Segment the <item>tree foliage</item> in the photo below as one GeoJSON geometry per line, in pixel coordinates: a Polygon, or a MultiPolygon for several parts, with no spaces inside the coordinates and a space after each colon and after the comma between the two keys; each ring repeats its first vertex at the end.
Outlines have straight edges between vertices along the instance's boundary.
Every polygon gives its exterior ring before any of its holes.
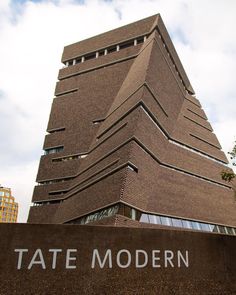
{"type": "MultiPolygon", "coordinates": [[[[236,177],[236,175],[232,170],[226,169],[228,170],[223,170],[221,173],[221,175],[222,179],[229,182],[236,177]]],[[[234,146],[231,152],[228,152],[228,153],[230,156],[231,162],[232,160],[232,165],[235,166],[236,166],[236,143],[235,141],[234,146]]]]}
{"type": "Polygon", "coordinates": [[[231,157],[232,163],[235,167],[236,165],[236,141],[235,144],[231,152],[227,153],[230,154],[230,159],[231,157]]]}

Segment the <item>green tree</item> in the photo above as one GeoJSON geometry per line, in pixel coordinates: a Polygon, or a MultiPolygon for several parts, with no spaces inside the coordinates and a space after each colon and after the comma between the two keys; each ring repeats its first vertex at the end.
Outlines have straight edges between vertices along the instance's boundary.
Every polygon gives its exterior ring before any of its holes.
{"type": "MultiPolygon", "coordinates": [[[[223,170],[221,173],[221,175],[222,179],[229,182],[236,177],[236,175],[232,170],[226,169],[228,170],[223,170]]],[[[230,156],[231,162],[232,160],[232,165],[235,166],[236,166],[236,142],[235,140],[234,146],[231,152],[228,152],[228,153],[230,156]]]]}

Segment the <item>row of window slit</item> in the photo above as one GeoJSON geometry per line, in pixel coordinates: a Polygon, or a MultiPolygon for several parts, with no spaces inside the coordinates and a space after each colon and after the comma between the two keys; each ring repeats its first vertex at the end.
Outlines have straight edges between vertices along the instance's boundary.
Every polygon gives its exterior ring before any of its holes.
{"type": "MultiPolygon", "coordinates": [[[[47,185],[52,184],[65,182],[73,180],[76,177],[69,177],[65,178],[61,178],[48,180],[38,182],[38,185],[47,185]]],[[[132,171],[138,173],[138,171],[137,167],[135,167],[130,165],[126,166],[132,171]]],[[[59,191],[61,192],[54,193],[50,193],[48,194],[54,195],[63,194],[68,191],[62,192],[64,191],[59,191]]]]}
{"type": "Polygon", "coordinates": [[[66,61],[65,64],[66,67],[81,63],[85,62],[85,61],[93,59],[115,52],[117,52],[123,49],[133,46],[135,46],[144,42],[146,42],[145,41],[147,37],[145,36],[143,36],[136,39],[125,42],[120,44],[114,45],[104,49],[94,52],[66,61]]]}
{"type": "MultiPolygon", "coordinates": [[[[97,51],[72,59],[65,62],[65,67],[71,66],[82,63],[88,60],[95,59],[101,56],[102,56],[115,52],[117,52],[123,49],[140,44],[146,41],[147,37],[148,36],[143,36],[136,39],[133,39],[120,44],[114,45],[104,49],[97,51]]],[[[159,31],[158,30],[159,38],[161,39],[164,49],[165,47],[166,52],[170,59],[176,71],[176,73],[179,77],[180,80],[186,91],[188,91],[180,74],[178,70],[167,46],[164,40],[159,31]]]]}
{"type": "Polygon", "coordinates": [[[185,90],[188,92],[188,90],[185,85],[183,80],[176,66],[173,58],[165,42],[163,37],[161,35],[159,31],[158,30],[159,37],[162,42],[164,48],[165,48],[167,55],[170,59],[172,64],[173,64],[173,66],[175,69],[177,75],[178,75],[181,82],[185,90]]]}

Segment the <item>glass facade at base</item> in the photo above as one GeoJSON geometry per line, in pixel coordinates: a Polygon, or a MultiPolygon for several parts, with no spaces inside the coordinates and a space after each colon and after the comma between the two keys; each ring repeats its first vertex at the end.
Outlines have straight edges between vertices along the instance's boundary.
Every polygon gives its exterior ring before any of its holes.
{"type": "Polygon", "coordinates": [[[232,227],[226,226],[207,223],[202,222],[177,218],[170,217],[159,215],[155,215],[151,214],[141,213],[141,216],[139,220],[141,222],[160,225],[173,227],[180,228],[190,229],[208,232],[212,232],[225,234],[232,235],[236,235],[236,229],[232,227]]]}
{"type": "Polygon", "coordinates": [[[164,226],[194,230],[205,232],[219,233],[223,234],[232,235],[236,235],[236,228],[217,224],[213,224],[200,221],[179,218],[168,216],[154,214],[150,214],[142,212],[136,209],[126,205],[120,203],[100,210],[79,218],[71,221],[67,223],[74,224],[86,224],[100,220],[101,220],[107,217],[110,217],[116,214],[122,215],[134,220],[145,223],[160,225],[164,226]]]}
{"type": "Polygon", "coordinates": [[[80,218],[74,221],[68,222],[70,223],[85,224],[89,224],[87,223],[93,222],[104,219],[104,218],[112,216],[118,213],[119,207],[118,203],[117,205],[112,206],[95,212],[80,218]]]}

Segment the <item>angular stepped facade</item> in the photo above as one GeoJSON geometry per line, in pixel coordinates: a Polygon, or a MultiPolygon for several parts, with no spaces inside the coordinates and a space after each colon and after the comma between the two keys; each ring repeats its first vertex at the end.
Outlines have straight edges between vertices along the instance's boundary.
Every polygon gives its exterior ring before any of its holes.
{"type": "Polygon", "coordinates": [[[147,226],[147,222],[156,226],[172,226],[200,230],[215,231],[236,235],[236,204],[232,187],[221,179],[220,173],[225,167],[227,160],[189,81],[160,16],[156,15],[91,38],[65,47],[62,60],[66,67],[60,70],[44,144],[45,155],[41,157],[37,179],[38,184],[35,188],[33,196],[34,205],[30,210],[28,223],[59,223],[124,225],[131,226],[147,226]]]}

